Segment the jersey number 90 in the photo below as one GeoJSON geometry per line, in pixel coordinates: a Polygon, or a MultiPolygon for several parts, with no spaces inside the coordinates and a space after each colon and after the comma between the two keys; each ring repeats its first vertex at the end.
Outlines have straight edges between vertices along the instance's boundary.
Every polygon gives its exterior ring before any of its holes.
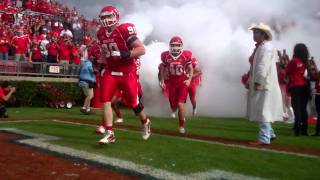
{"type": "Polygon", "coordinates": [[[108,58],[113,55],[110,53],[113,51],[119,51],[119,49],[117,45],[117,43],[110,43],[106,44],[102,44],[102,49],[105,54],[105,57],[108,58]]]}

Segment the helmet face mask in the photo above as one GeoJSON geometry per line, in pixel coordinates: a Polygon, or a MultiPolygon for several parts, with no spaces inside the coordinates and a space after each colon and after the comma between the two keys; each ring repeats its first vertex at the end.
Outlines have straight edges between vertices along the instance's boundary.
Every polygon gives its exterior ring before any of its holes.
{"type": "Polygon", "coordinates": [[[99,16],[100,22],[104,28],[109,28],[115,25],[119,22],[119,14],[116,8],[112,6],[105,6],[101,11],[99,16]]]}
{"type": "Polygon", "coordinates": [[[181,38],[177,36],[174,36],[170,41],[169,50],[170,54],[174,55],[172,56],[177,56],[181,54],[183,50],[183,43],[181,38]]]}

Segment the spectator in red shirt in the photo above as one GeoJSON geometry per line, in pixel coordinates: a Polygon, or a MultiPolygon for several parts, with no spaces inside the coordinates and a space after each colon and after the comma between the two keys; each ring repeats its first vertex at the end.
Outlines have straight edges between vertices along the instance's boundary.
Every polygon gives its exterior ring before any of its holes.
{"type": "Polygon", "coordinates": [[[293,59],[289,63],[286,69],[289,82],[288,87],[289,85],[289,91],[292,97],[292,105],[294,112],[295,117],[294,130],[294,134],[297,136],[303,135],[304,136],[308,136],[308,124],[307,119],[308,121],[307,105],[310,92],[307,79],[305,75],[307,66],[307,63],[309,59],[309,52],[307,46],[301,43],[295,45],[294,50],[293,59]]]}
{"type": "Polygon", "coordinates": [[[1,31],[3,32],[0,32],[0,60],[8,60],[9,44],[9,40],[7,36],[6,38],[6,34],[5,31],[1,31]]]}
{"type": "Polygon", "coordinates": [[[32,62],[41,62],[42,60],[42,56],[40,46],[40,41],[34,41],[31,47],[29,55],[29,61],[32,62]]]}
{"type": "Polygon", "coordinates": [[[30,50],[29,56],[29,60],[30,62],[34,62],[33,64],[33,68],[35,73],[41,73],[41,64],[38,62],[42,62],[43,57],[42,56],[40,45],[40,41],[34,41],[30,50]]]}
{"type": "Polygon", "coordinates": [[[29,40],[28,36],[24,34],[23,29],[19,29],[17,32],[17,35],[13,37],[12,42],[12,46],[15,48],[14,53],[14,60],[17,61],[22,60],[22,61],[26,60],[26,55],[28,51],[29,45],[30,40],[29,40]]]}
{"type": "Polygon", "coordinates": [[[81,60],[80,53],[80,45],[77,43],[75,43],[71,50],[71,60],[72,64],[79,65],[80,65],[81,60]]]}
{"type": "Polygon", "coordinates": [[[62,38],[61,40],[60,38],[59,45],[58,58],[60,63],[65,64],[69,64],[71,57],[72,42],[71,37],[70,37],[66,34],[64,34],[62,38]]]}
{"type": "Polygon", "coordinates": [[[59,62],[57,60],[59,47],[58,44],[58,37],[56,36],[52,36],[50,41],[46,46],[48,53],[47,62],[50,63],[55,63],[59,62]]]}
{"type": "Polygon", "coordinates": [[[1,86],[0,89],[0,118],[7,118],[8,116],[6,109],[3,103],[4,102],[9,100],[14,92],[16,91],[16,88],[11,86],[9,82],[8,81],[4,81],[1,86]]]}

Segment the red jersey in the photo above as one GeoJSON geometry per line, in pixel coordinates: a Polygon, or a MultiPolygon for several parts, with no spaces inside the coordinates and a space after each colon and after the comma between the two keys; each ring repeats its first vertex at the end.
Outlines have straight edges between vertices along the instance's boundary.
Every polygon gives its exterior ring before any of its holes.
{"type": "Polygon", "coordinates": [[[59,52],[58,50],[59,56],[59,60],[70,60],[71,58],[71,51],[72,47],[71,45],[64,42],[60,42],[59,45],[59,52]]]}
{"type": "Polygon", "coordinates": [[[307,84],[307,80],[304,76],[304,75],[306,68],[305,64],[303,63],[301,59],[295,58],[293,58],[289,63],[287,66],[286,70],[289,81],[288,87],[302,86],[307,84]]]}
{"type": "Polygon", "coordinates": [[[32,50],[32,60],[35,61],[42,61],[42,57],[41,50],[39,45],[36,45],[32,50]]]}
{"type": "Polygon", "coordinates": [[[15,54],[26,54],[28,50],[28,45],[30,41],[30,40],[27,35],[23,35],[21,36],[14,36],[12,40],[12,45],[16,46],[15,50],[15,54]]]}
{"type": "Polygon", "coordinates": [[[81,61],[80,52],[79,48],[73,47],[71,51],[72,55],[71,56],[72,65],[73,64],[79,65],[81,61]]]}
{"type": "Polygon", "coordinates": [[[60,37],[60,32],[61,32],[58,28],[56,29],[52,29],[54,30],[50,31],[49,35],[51,36],[49,37],[55,37],[53,36],[60,37]]]}
{"type": "Polygon", "coordinates": [[[58,46],[56,42],[49,42],[46,46],[46,47],[48,51],[48,55],[53,56],[57,56],[58,54],[58,46]]]}
{"type": "Polygon", "coordinates": [[[9,50],[9,43],[8,38],[4,37],[0,37],[0,52],[3,53],[7,53],[9,50]]]}
{"type": "Polygon", "coordinates": [[[175,57],[170,54],[169,51],[166,51],[161,54],[161,60],[167,71],[169,79],[168,80],[169,84],[176,84],[183,83],[186,79],[187,81],[187,74],[186,69],[187,65],[191,64],[193,59],[192,52],[187,50],[184,50],[179,56],[175,57]]]}
{"type": "Polygon", "coordinates": [[[121,60],[119,56],[112,56],[112,51],[117,51],[121,52],[128,51],[132,50],[134,48],[128,44],[132,37],[136,36],[137,35],[134,24],[129,23],[125,23],[118,26],[110,33],[108,33],[104,27],[100,27],[99,31],[97,32],[97,36],[99,40],[101,47],[103,55],[103,57],[106,61],[106,69],[109,71],[129,73],[135,73],[136,71],[135,58],[122,59],[121,60]]]}

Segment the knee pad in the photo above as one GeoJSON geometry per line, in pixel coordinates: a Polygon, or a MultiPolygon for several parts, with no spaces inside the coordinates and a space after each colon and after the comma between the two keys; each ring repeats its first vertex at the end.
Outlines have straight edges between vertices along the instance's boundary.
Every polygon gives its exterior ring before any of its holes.
{"type": "Polygon", "coordinates": [[[145,108],[144,107],[142,103],[140,103],[135,107],[133,109],[134,113],[137,115],[141,112],[143,112],[141,111],[145,108]]]}

